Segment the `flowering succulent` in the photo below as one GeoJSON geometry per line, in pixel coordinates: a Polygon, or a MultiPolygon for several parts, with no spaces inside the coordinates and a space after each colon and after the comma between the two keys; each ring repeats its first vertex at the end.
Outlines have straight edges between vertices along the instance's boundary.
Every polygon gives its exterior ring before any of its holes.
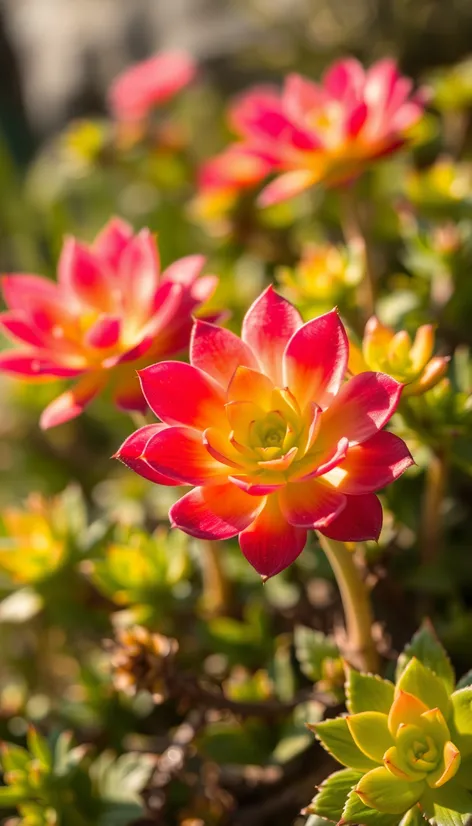
{"type": "Polygon", "coordinates": [[[127,69],[114,80],[109,91],[108,101],[110,110],[115,119],[122,122],[138,123],[146,119],[154,107],[161,105],[171,98],[192,81],[196,72],[196,66],[192,57],[185,52],[173,51],[162,52],[127,69]]]}
{"type": "Polygon", "coordinates": [[[382,429],[398,406],[402,385],[382,373],[366,372],[345,383],[349,346],[344,328],[336,310],[305,323],[293,306],[269,287],[254,303],[243,320],[242,338],[206,322],[197,321],[193,330],[190,353],[191,364],[164,361],[139,372],[144,396],[162,423],[146,426],[130,436],[117,452],[117,458],[148,479],[163,484],[196,486],[170,509],[171,523],[189,534],[204,539],[226,539],[238,535],[243,554],[263,577],[271,577],[289,565],[304,549],[308,529],[316,529],[334,539],[353,541],[379,537],[383,513],[375,492],[395,479],[413,462],[404,441],[382,429]]]}
{"type": "Polygon", "coordinates": [[[451,824],[465,824],[472,813],[472,689],[465,678],[454,691],[455,678],[450,662],[431,629],[425,625],[399,660],[396,684],[369,674],[362,674],[348,667],[346,687],[348,715],[318,723],[312,727],[322,744],[346,769],[331,775],[323,784],[308,809],[311,813],[347,824],[361,823],[367,826],[395,826],[399,823],[422,823],[421,816],[436,826],[451,824]],[[400,820],[408,812],[409,821],[400,820]]]}
{"type": "Polygon", "coordinates": [[[346,296],[362,279],[362,256],[354,245],[347,247],[340,247],[328,244],[310,245],[305,248],[300,261],[293,269],[285,268],[280,270],[278,280],[284,287],[288,298],[308,307],[330,307],[342,303],[346,296]]]}
{"type": "Polygon", "coordinates": [[[435,336],[434,326],[430,324],[423,325],[418,328],[413,341],[406,330],[396,332],[383,324],[374,316],[367,322],[362,343],[362,350],[351,344],[350,353],[349,369],[354,374],[369,370],[381,370],[404,384],[403,396],[421,395],[436,385],[443,377],[447,369],[449,357],[433,356],[435,336]]]}
{"type": "Polygon", "coordinates": [[[262,191],[260,202],[265,206],[284,200],[320,182],[328,186],[342,185],[358,177],[372,162],[401,148],[408,139],[409,130],[419,121],[424,109],[420,93],[411,94],[412,82],[401,75],[392,59],[381,60],[366,71],[356,59],[344,59],[330,66],[319,85],[297,74],[289,75],[281,92],[270,87],[255,88],[242,96],[230,112],[231,125],[242,140],[239,146],[258,155],[270,164],[279,177],[262,191]]]}
{"type": "Polygon", "coordinates": [[[131,226],[118,219],[112,219],[90,247],[71,237],[65,240],[58,266],[58,284],[36,275],[8,275],[3,280],[3,292],[8,311],[0,315],[0,326],[9,337],[23,345],[20,349],[9,350],[0,356],[0,370],[25,378],[80,378],[77,384],[50,404],[41,415],[41,427],[48,428],[76,417],[112,378],[114,402],[122,409],[143,411],[145,407],[135,375],[136,367],[152,363],[158,359],[183,350],[188,344],[194,311],[215,291],[216,276],[198,277],[204,263],[202,256],[191,256],[176,261],[161,274],[157,243],[151,232],[145,228],[134,236],[131,226]]]}

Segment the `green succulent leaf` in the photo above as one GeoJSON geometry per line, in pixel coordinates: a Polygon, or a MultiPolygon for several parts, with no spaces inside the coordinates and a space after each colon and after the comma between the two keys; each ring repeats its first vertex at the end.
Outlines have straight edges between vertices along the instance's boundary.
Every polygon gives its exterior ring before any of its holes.
{"type": "Polygon", "coordinates": [[[25,799],[25,795],[22,791],[18,789],[13,786],[8,786],[4,787],[0,787],[0,808],[10,808],[22,803],[25,799]]]}
{"type": "Polygon", "coordinates": [[[397,688],[409,693],[418,698],[430,708],[439,708],[446,720],[448,719],[450,710],[450,701],[448,692],[443,681],[430,669],[424,665],[420,660],[413,658],[409,662],[403,671],[397,683],[397,688]]]}
{"type": "Polygon", "coordinates": [[[391,774],[386,768],[380,767],[366,773],[355,790],[365,805],[383,812],[393,814],[403,814],[413,805],[418,802],[424,790],[425,785],[423,781],[415,782],[404,780],[391,774]]]}
{"type": "Polygon", "coordinates": [[[421,663],[435,673],[443,683],[447,692],[453,692],[455,684],[455,673],[448,656],[437,636],[431,623],[427,619],[403,651],[398,660],[396,672],[397,683],[412,658],[416,657],[421,663]]]}
{"type": "Polygon", "coordinates": [[[349,730],[356,744],[360,750],[378,764],[382,762],[383,756],[386,751],[394,745],[394,741],[388,727],[388,719],[387,715],[376,711],[367,711],[352,715],[347,718],[349,730]]]}
{"type": "Polygon", "coordinates": [[[387,715],[394,700],[394,685],[389,681],[383,679],[375,675],[367,674],[363,674],[354,669],[349,668],[346,684],[347,706],[349,712],[355,714],[374,710],[387,715]]]}
{"type": "Polygon", "coordinates": [[[399,818],[397,814],[382,813],[369,807],[364,804],[358,794],[353,790],[348,796],[342,815],[342,822],[346,824],[363,824],[363,826],[398,826],[399,818]]]}
{"type": "Polygon", "coordinates": [[[420,806],[425,817],[435,826],[466,826],[472,813],[472,794],[460,787],[457,781],[451,781],[440,788],[433,790],[429,789],[425,792],[420,801],[420,806]]]}
{"type": "Polygon", "coordinates": [[[451,725],[451,733],[454,741],[461,753],[462,759],[472,754],[472,687],[466,687],[455,692],[452,696],[453,715],[451,725]]]}
{"type": "Polygon", "coordinates": [[[341,819],[346,800],[351,790],[355,787],[362,777],[362,773],[349,769],[345,769],[334,773],[327,778],[322,784],[317,795],[313,799],[312,803],[308,806],[307,811],[311,813],[337,822],[341,819]]]}
{"type": "Polygon", "coordinates": [[[457,684],[456,689],[459,689],[467,687],[472,686],[472,670],[471,668],[468,672],[461,677],[457,684]]]}
{"type": "Polygon", "coordinates": [[[310,815],[306,821],[304,826],[328,826],[326,825],[334,822],[327,819],[317,815],[310,815]]]}
{"type": "Polygon", "coordinates": [[[377,764],[362,753],[355,743],[348,726],[346,717],[339,717],[334,719],[321,722],[316,724],[311,727],[314,732],[326,750],[337,760],[344,766],[364,772],[369,771],[369,769],[374,768],[377,764]]]}
{"type": "Polygon", "coordinates": [[[42,766],[48,770],[52,768],[52,754],[46,739],[32,726],[30,726],[27,736],[27,741],[28,747],[31,753],[39,762],[42,766]]]}
{"type": "Polygon", "coordinates": [[[323,661],[328,658],[331,659],[336,659],[340,656],[338,647],[333,640],[321,632],[313,630],[304,626],[297,626],[294,633],[295,653],[301,669],[307,678],[314,682],[321,680],[323,675],[322,670],[323,661]]]}
{"type": "Polygon", "coordinates": [[[31,757],[27,750],[14,744],[6,743],[2,745],[0,753],[0,765],[4,772],[8,772],[22,770],[26,770],[30,763],[31,757]]]}
{"type": "Polygon", "coordinates": [[[425,826],[426,822],[421,812],[419,805],[415,805],[404,815],[400,822],[399,826],[425,826]]]}

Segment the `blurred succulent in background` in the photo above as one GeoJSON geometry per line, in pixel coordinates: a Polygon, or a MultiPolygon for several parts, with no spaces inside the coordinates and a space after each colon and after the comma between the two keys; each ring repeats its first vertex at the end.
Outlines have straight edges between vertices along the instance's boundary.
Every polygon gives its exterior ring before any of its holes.
{"type": "Polygon", "coordinates": [[[116,644],[111,650],[110,655],[113,682],[117,691],[126,693],[133,697],[138,691],[146,691],[150,693],[155,703],[161,703],[169,697],[168,680],[172,674],[173,660],[178,649],[177,640],[152,632],[141,626],[136,626],[118,630],[116,644]]]}
{"type": "Polygon", "coordinates": [[[395,684],[376,676],[348,669],[346,684],[348,715],[314,724],[313,730],[324,747],[346,768],[329,776],[306,811],[337,822],[395,826],[408,811],[411,823],[421,822],[421,817],[433,824],[444,826],[450,823],[465,824],[472,813],[472,687],[459,684],[455,691],[455,676],[448,657],[429,626],[425,625],[399,659],[395,684]]]}
{"type": "Polygon", "coordinates": [[[405,385],[402,396],[421,395],[436,385],[443,377],[447,369],[449,358],[444,356],[433,356],[435,337],[434,325],[429,324],[423,325],[417,329],[413,340],[405,329],[397,332],[382,324],[374,315],[366,324],[361,350],[351,342],[348,370],[354,375],[370,369],[386,373],[405,385]]]}
{"type": "Polygon", "coordinates": [[[446,156],[438,159],[430,166],[420,170],[411,170],[408,174],[405,182],[406,194],[413,205],[427,216],[448,220],[455,219],[465,216],[470,216],[472,208],[471,190],[472,178],[472,166],[467,162],[456,162],[451,158],[446,156]]]}
{"type": "Polygon", "coordinates": [[[360,283],[363,273],[363,253],[354,244],[344,247],[325,244],[307,245],[304,249],[300,260],[294,268],[283,267],[278,270],[278,280],[288,298],[308,313],[322,313],[336,306],[342,308],[352,301],[354,288],[360,283]]]}
{"type": "Polygon", "coordinates": [[[393,60],[387,59],[378,62],[366,71],[358,61],[348,58],[333,64],[325,73],[319,85],[297,74],[289,75],[281,93],[276,89],[260,86],[242,95],[230,110],[231,125],[242,141],[238,146],[269,162],[278,177],[261,192],[260,205],[267,206],[292,197],[317,183],[333,186],[349,183],[360,175],[372,162],[396,151],[407,142],[409,130],[420,120],[423,112],[423,100],[420,93],[411,94],[413,84],[400,74],[393,60]]]}
{"type": "Polygon", "coordinates": [[[35,275],[9,275],[3,279],[3,292],[9,311],[0,315],[0,325],[7,335],[23,346],[0,355],[0,370],[28,380],[80,377],[76,385],[53,401],[42,414],[41,427],[48,428],[77,417],[112,378],[114,402],[123,410],[145,412],[146,408],[136,375],[136,368],[154,362],[163,356],[180,352],[188,345],[193,314],[216,289],[217,276],[199,276],[204,263],[203,256],[190,256],[175,262],[161,274],[158,247],[154,237],[147,228],[136,235],[127,223],[113,218],[90,247],[71,237],[65,240],[58,266],[58,284],[35,275]]]}
{"type": "Polygon", "coordinates": [[[472,104],[472,58],[468,57],[452,66],[439,68],[430,73],[426,80],[431,90],[431,103],[441,111],[469,109],[472,104]]]}
{"type": "Polygon", "coordinates": [[[161,528],[151,535],[141,531],[122,529],[119,538],[105,548],[103,557],[87,562],[86,567],[94,584],[102,593],[116,604],[130,609],[136,622],[141,622],[159,619],[161,628],[169,624],[169,612],[173,613],[177,609],[179,588],[183,596],[186,591],[185,582],[191,574],[191,568],[188,550],[188,539],[181,534],[161,528]]]}
{"type": "Polygon", "coordinates": [[[111,114],[118,122],[130,124],[141,124],[149,116],[153,109],[173,98],[178,92],[191,83],[195,76],[197,68],[193,58],[188,53],[181,51],[165,51],[129,67],[114,80],[110,88],[108,98],[111,114]]]}

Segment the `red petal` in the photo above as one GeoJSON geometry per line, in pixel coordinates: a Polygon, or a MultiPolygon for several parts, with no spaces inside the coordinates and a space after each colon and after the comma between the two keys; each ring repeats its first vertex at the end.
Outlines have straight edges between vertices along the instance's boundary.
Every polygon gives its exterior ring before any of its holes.
{"type": "Polygon", "coordinates": [[[408,448],[401,438],[387,431],[382,431],[369,438],[365,443],[350,447],[346,457],[328,477],[331,484],[335,485],[337,490],[347,494],[356,495],[377,491],[394,481],[409,467],[414,463],[413,459],[408,448]]]}
{"type": "Polygon", "coordinates": [[[234,484],[247,493],[253,496],[263,496],[274,492],[285,486],[286,482],[285,478],[281,476],[279,483],[265,483],[261,481],[255,481],[245,476],[233,476],[228,477],[234,484]]]}
{"type": "Polygon", "coordinates": [[[133,236],[133,229],[127,222],[117,217],[113,217],[105,226],[93,243],[93,250],[101,260],[114,274],[118,274],[121,256],[133,236]]]}
{"type": "Polygon", "coordinates": [[[338,441],[342,436],[346,436],[351,444],[365,441],[382,429],[389,420],[395,411],[399,402],[403,386],[392,378],[382,373],[366,372],[357,375],[344,384],[329,408],[323,414],[321,429],[319,438],[325,442],[338,441]]]}
{"type": "Polygon", "coordinates": [[[301,169],[288,172],[280,175],[263,189],[258,198],[258,205],[264,208],[271,206],[286,200],[291,199],[315,184],[318,179],[318,175],[314,172],[307,169],[301,169]]]}
{"type": "Polygon", "coordinates": [[[155,364],[139,372],[142,389],[149,406],[158,417],[168,424],[183,424],[203,430],[212,425],[227,427],[227,421],[224,406],[226,400],[222,389],[216,382],[200,370],[185,363],[168,361],[155,364]]]}
{"type": "Polygon", "coordinates": [[[213,458],[202,443],[202,434],[188,427],[172,426],[163,429],[148,441],[143,452],[143,457],[153,469],[176,480],[185,485],[199,485],[226,481],[229,469],[213,458]]]}
{"type": "Polygon", "coordinates": [[[331,523],[342,511],[346,505],[346,497],[318,480],[312,479],[297,483],[289,483],[279,494],[280,508],[286,520],[293,525],[306,528],[321,528],[331,523]]]}
{"type": "Polygon", "coordinates": [[[237,367],[243,365],[248,367],[257,368],[257,362],[250,349],[241,339],[228,330],[197,319],[193,328],[190,349],[190,359],[192,364],[210,375],[226,389],[237,367]]]}
{"type": "Polygon", "coordinates": [[[139,429],[128,437],[118,450],[114,457],[118,459],[129,468],[140,475],[144,478],[155,483],[170,486],[179,486],[178,482],[157,472],[148,465],[142,455],[149,440],[151,438],[164,429],[167,426],[163,424],[150,424],[139,429]]]}
{"type": "Polygon", "coordinates": [[[264,409],[270,408],[274,386],[272,381],[264,374],[250,368],[242,366],[237,368],[230,382],[228,389],[228,403],[235,402],[247,402],[256,404],[264,409]]]}
{"type": "Polygon", "coordinates": [[[17,312],[5,312],[0,314],[0,325],[8,336],[14,339],[35,347],[44,348],[44,341],[35,329],[28,323],[27,318],[22,318],[21,314],[18,310],[17,312]]]}
{"type": "Polygon", "coordinates": [[[121,331],[121,320],[118,316],[103,315],[90,327],[85,336],[85,342],[88,346],[99,349],[107,349],[116,345],[119,339],[121,331]]]}
{"type": "Polygon", "coordinates": [[[58,281],[72,300],[81,305],[98,309],[106,313],[113,311],[114,305],[111,284],[108,278],[105,268],[99,258],[86,246],[80,243],[75,238],[69,237],[64,243],[58,265],[58,281]]]}
{"type": "Polygon", "coordinates": [[[303,322],[299,313],[288,301],[280,296],[269,286],[253,304],[249,309],[244,318],[242,328],[242,338],[249,346],[256,356],[261,368],[277,385],[281,386],[283,381],[282,368],[282,359],[285,348],[292,335],[301,327],[303,322]]]}
{"type": "Polygon", "coordinates": [[[358,135],[365,123],[369,112],[367,105],[363,101],[354,107],[350,112],[346,120],[345,126],[346,132],[349,138],[354,138],[358,135]]]}
{"type": "Polygon", "coordinates": [[[288,567],[301,553],[306,543],[306,529],[291,526],[281,512],[276,493],[267,497],[265,506],[254,520],[240,535],[239,539],[241,550],[246,558],[259,574],[266,578],[273,576],[288,567]]]}
{"type": "Polygon", "coordinates": [[[95,398],[105,385],[107,376],[103,373],[86,375],[73,387],[65,392],[46,407],[40,418],[40,427],[44,430],[61,424],[79,416],[87,405],[95,398]]]}
{"type": "Polygon", "coordinates": [[[65,305],[58,289],[57,284],[41,276],[25,274],[19,274],[6,276],[2,280],[2,286],[5,303],[10,309],[30,313],[31,311],[44,306],[58,308],[65,305]]]}
{"type": "Polygon", "coordinates": [[[45,354],[45,351],[31,351],[27,353],[14,350],[10,350],[0,354],[0,369],[10,374],[22,377],[53,377],[60,378],[75,377],[83,373],[83,368],[72,368],[62,364],[58,361],[54,360],[54,353],[49,353],[45,354]]]}
{"type": "Polygon", "coordinates": [[[356,496],[346,496],[346,506],[339,516],[326,527],[320,528],[320,532],[332,539],[345,542],[358,542],[370,540],[378,540],[382,526],[383,517],[381,503],[373,493],[356,496]]]}
{"type": "Polygon", "coordinates": [[[188,493],[172,506],[169,512],[171,523],[192,536],[204,539],[227,539],[235,536],[253,522],[263,504],[264,499],[257,499],[245,493],[229,483],[222,485],[196,488],[188,493]]]}
{"type": "Polygon", "coordinates": [[[329,405],[338,392],[344,379],[347,367],[349,348],[346,332],[336,310],[307,322],[295,333],[287,345],[284,356],[284,384],[289,387],[303,410],[309,402],[314,402],[324,410],[329,405]]]}
{"type": "Polygon", "coordinates": [[[282,98],[285,111],[289,113],[291,117],[298,118],[303,118],[314,109],[318,109],[326,100],[326,93],[321,87],[300,75],[293,73],[288,75],[285,81],[282,98]]]}

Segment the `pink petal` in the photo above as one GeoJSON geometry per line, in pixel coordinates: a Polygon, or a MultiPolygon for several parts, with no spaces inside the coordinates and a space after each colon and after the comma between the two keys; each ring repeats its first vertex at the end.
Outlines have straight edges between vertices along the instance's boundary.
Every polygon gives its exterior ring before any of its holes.
{"type": "Polygon", "coordinates": [[[302,410],[312,401],[323,409],[327,408],[338,392],[346,374],[349,350],[347,335],[336,309],[308,322],[295,333],[287,345],[284,356],[284,384],[288,386],[296,398],[302,410]]]}
{"type": "Polygon", "coordinates": [[[325,475],[335,468],[337,468],[346,457],[349,446],[348,438],[342,437],[339,442],[320,452],[313,451],[312,454],[307,454],[304,459],[300,463],[300,472],[293,476],[291,480],[299,482],[312,478],[317,478],[325,475]],[[311,465],[314,469],[308,470],[311,465]]]}
{"type": "Polygon", "coordinates": [[[350,447],[346,457],[328,477],[330,482],[340,491],[347,494],[357,495],[377,491],[389,484],[403,474],[414,462],[409,450],[404,441],[396,435],[382,430],[361,444],[350,447]]]}
{"type": "Polygon", "coordinates": [[[180,362],[160,362],[139,372],[142,389],[149,406],[158,417],[168,424],[183,424],[203,430],[212,425],[227,427],[227,423],[224,406],[226,399],[222,388],[206,374],[191,365],[180,362]]]}
{"type": "Polygon", "coordinates": [[[195,537],[205,539],[228,539],[235,536],[253,522],[264,502],[264,499],[255,499],[229,483],[222,485],[196,488],[188,493],[170,508],[169,515],[172,525],[195,537]]]}
{"type": "Polygon", "coordinates": [[[292,198],[314,185],[318,180],[318,175],[314,172],[307,169],[297,169],[280,175],[263,189],[257,200],[260,207],[268,207],[292,198]]]}
{"type": "Polygon", "coordinates": [[[364,442],[383,428],[395,411],[399,403],[403,385],[383,373],[365,372],[355,376],[342,386],[340,391],[330,406],[323,414],[321,429],[319,438],[324,442],[329,443],[339,440],[342,436],[346,436],[352,444],[364,442]]]}
{"type": "Polygon", "coordinates": [[[94,252],[104,265],[114,274],[118,274],[121,257],[130,240],[133,236],[133,230],[130,224],[117,217],[113,217],[105,226],[95,240],[92,247],[94,252]]]}
{"type": "Polygon", "coordinates": [[[63,364],[58,360],[54,360],[54,354],[43,351],[34,351],[24,352],[13,350],[9,350],[0,354],[0,369],[8,373],[21,377],[51,377],[60,378],[75,377],[83,373],[83,368],[73,368],[63,364]]]}
{"type": "MultiPolygon", "coordinates": [[[[191,285],[190,292],[192,300],[198,304],[202,304],[208,301],[214,293],[219,283],[219,278],[215,275],[206,275],[201,277],[191,285]]],[[[214,311],[218,317],[223,313],[214,311]]]]}
{"type": "Polygon", "coordinates": [[[166,268],[162,275],[162,283],[169,281],[183,285],[185,287],[191,287],[199,276],[205,264],[206,258],[201,255],[189,255],[176,261],[166,268]]]}
{"type": "Polygon", "coordinates": [[[361,64],[356,59],[350,58],[337,61],[328,69],[323,78],[323,88],[333,97],[337,100],[344,101],[360,94],[365,78],[365,73],[361,64]]]}
{"type": "Polygon", "coordinates": [[[346,505],[346,497],[342,494],[320,481],[312,479],[297,483],[290,483],[280,492],[279,497],[280,508],[286,520],[293,525],[305,528],[321,528],[331,523],[342,511],[346,505]]]}
{"type": "Polygon", "coordinates": [[[5,302],[10,309],[28,313],[40,307],[47,306],[52,306],[56,308],[64,304],[58,289],[57,284],[41,276],[26,274],[17,274],[4,276],[1,283],[5,302]]]}
{"type": "Polygon", "coordinates": [[[237,336],[228,330],[197,319],[193,328],[190,349],[190,360],[192,364],[210,375],[226,389],[237,367],[242,365],[252,368],[257,368],[257,361],[249,347],[237,336]]]}
{"type": "Polygon", "coordinates": [[[202,442],[202,434],[188,427],[172,426],[163,429],[148,441],[143,452],[143,457],[151,467],[160,473],[167,475],[184,485],[193,485],[222,483],[227,480],[228,468],[212,457],[202,442]]]}
{"type": "Polygon", "coordinates": [[[301,327],[303,322],[299,313],[288,301],[280,296],[269,286],[253,304],[246,313],[242,327],[242,339],[251,348],[259,363],[261,370],[267,374],[277,385],[281,386],[283,381],[282,366],[283,353],[290,338],[301,327]]]}
{"type": "Polygon", "coordinates": [[[154,310],[154,300],[159,283],[160,267],[159,254],[155,238],[148,229],[143,229],[129,242],[121,257],[120,268],[120,287],[123,305],[125,312],[139,319],[148,319],[154,310]]]}
{"type": "Polygon", "coordinates": [[[104,267],[97,255],[86,246],[80,243],[74,238],[70,237],[65,240],[58,265],[58,277],[59,283],[71,300],[78,306],[83,306],[100,310],[105,313],[112,312],[114,307],[111,285],[104,267]]]}
{"type": "Polygon", "coordinates": [[[229,120],[231,128],[237,133],[245,136],[251,133],[252,124],[259,116],[264,111],[280,106],[280,97],[277,87],[268,85],[261,85],[252,88],[249,92],[244,92],[235,99],[232,103],[229,110],[229,120]]]}
{"type": "Polygon", "coordinates": [[[116,371],[117,375],[116,382],[113,392],[113,400],[117,407],[125,412],[138,412],[145,414],[148,410],[147,404],[142,392],[138,375],[135,369],[123,367],[116,371]]]}
{"type": "Polygon", "coordinates": [[[345,128],[348,138],[354,138],[358,135],[365,123],[368,116],[369,111],[366,103],[362,102],[354,107],[350,112],[346,120],[345,128]]]}
{"type": "Polygon", "coordinates": [[[44,430],[59,425],[79,416],[87,405],[96,397],[103,388],[108,377],[103,372],[96,374],[90,374],[86,375],[73,387],[61,395],[46,407],[40,418],[40,427],[44,430]]]}
{"type": "Polygon", "coordinates": [[[313,110],[315,110],[325,103],[326,99],[326,93],[321,87],[300,75],[293,73],[288,75],[285,81],[282,98],[284,109],[292,117],[298,119],[303,118],[313,110]]]}
{"type": "Polygon", "coordinates": [[[244,555],[249,562],[262,577],[267,578],[275,575],[289,566],[301,554],[306,542],[306,529],[291,526],[281,512],[277,498],[278,494],[274,494],[267,497],[265,506],[254,520],[240,535],[239,540],[241,549],[244,555]]]}
{"type": "Polygon", "coordinates": [[[99,349],[107,349],[115,346],[120,338],[121,328],[121,318],[116,316],[103,315],[90,327],[85,336],[85,342],[88,346],[99,349]]]}
{"type": "Polygon", "coordinates": [[[127,69],[114,80],[109,92],[108,101],[111,112],[116,119],[131,122],[140,120],[145,117],[153,107],[164,103],[192,81],[196,72],[196,66],[192,56],[183,51],[175,51],[162,52],[127,69]]]}
{"type": "Polygon", "coordinates": [[[169,486],[177,486],[180,484],[174,480],[159,473],[149,466],[142,455],[149,439],[167,427],[163,424],[150,424],[139,429],[130,435],[121,446],[113,458],[117,458],[124,464],[132,470],[144,478],[157,484],[169,486]]]}
{"type": "Polygon", "coordinates": [[[332,539],[344,542],[358,542],[370,540],[378,540],[382,526],[383,517],[381,503],[374,494],[367,494],[356,496],[346,496],[346,507],[337,518],[326,527],[319,528],[320,532],[332,539]]]}
{"type": "Polygon", "coordinates": [[[35,329],[30,325],[26,319],[21,314],[18,310],[17,312],[5,312],[0,314],[0,326],[10,338],[21,341],[31,346],[40,348],[44,347],[44,341],[35,329]]]}

